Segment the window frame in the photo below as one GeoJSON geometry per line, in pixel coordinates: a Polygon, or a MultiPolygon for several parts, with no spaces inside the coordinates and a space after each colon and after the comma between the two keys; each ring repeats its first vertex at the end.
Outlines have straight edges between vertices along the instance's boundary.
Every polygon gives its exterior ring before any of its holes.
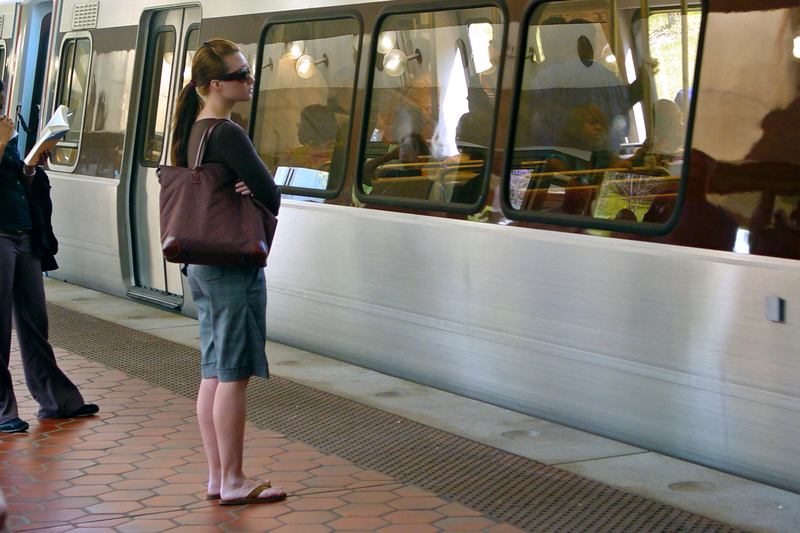
{"type": "Polygon", "coordinates": [[[509,13],[506,4],[490,0],[473,0],[456,5],[452,3],[445,4],[430,2],[424,2],[398,6],[388,6],[381,10],[372,29],[372,38],[370,44],[366,84],[364,88],[365,100],[357,155],[353,193],[359,202],[367,204],[397,208],[404,208],[432,212],[442,212],[469,215],[477,214],[483,207],[487,198],[491,178],[496,142],[498,138],[497,129],[500,101],[499,93],[502,89],[502,82],[505,64],[505,57],[509,31],[509,13]],[[363,180],[363,164],[366,158],[370,132],[368,131],[370,118],[376,67],[378,39],[380,29],[388,17],[395,16],[437,12],[460,11],[478,8],[495,8],[500,12],[503,19],[499,24],[503,29],[502,44],[499,52],[501,60],[498,66],[498,95],[495,99],[490,139],[484,173],[479,195],[475,203],[467,204],[366,194],[362,190],[363,180]]]}
{"type": "MultiPolygon", "coordinates": [[[[149,48],[149,53],[144,59],[144,71],[148,76],[147,83],[142,85],[143,89],[138,105],[139,122],[142,123],[142,117],[153,117],[153,125],[158,117],[150,105],[152,103],[153,69],[157,48],[156,44],[161,35],[171,33],[176,47],[182,53],[179,41],[179,32],[174,26],[166,24],[154,28],[148,38],[151,42],[149,48]]],[[[144,123],[145,127],[139,129],[134,156],[138,165],[142,167],[155,168],[159,166],[165,155],[165,148],[169,145],[166,136],[162,139],[161,151],[158,160],[154,162],[143,157],[146,137],[150,131],[150,120],[146,119],[144,123]]],[[[169,104],[173,88],[173,74],[170,73],[169,90],[167,97],[168,106],[166,111],[169,111],[169,104]]],[[[164,128],[165,135],[169,130],[169,123],[171,118],[167,112],[164,128]]],[[[173,63],[178,63],[175,59],[176,55],[173,51],[173,63]]],[[[174,70],[177,65],[173,65],[174,70]]]]}
{"type": "MultiPolygon", "coordinates": [[[[668,220],[662,224],[655,224],[624,221],[537,211],[524,211],[514,209],[510,201],[510,186],[514,155],[520,103],[522,94],[523,75],[526,58],[520,53],[516,61],[509,130],[503,166],[500,201],[503,213],[507,218],[517,221],[594,230],[618,232],[650,236],[665,236],[677,226],[684,205],[687,176],[691,163],[689,150],[685,152],[678,187],[678,195],[673,212],[668,220]]],[[[575,0],[535,0],[525,11],[520,25],[518,49],[523,50],[527,45],[531,22],[538,8],[542,5],[573,1],[575,0]]],[[[698,48],[692,85],[697,86],[701,69],[704,37],[708,7],[707,2],[703,2],[701,24],[698,39],[698,48]]],[[[685,147],[691,148],[696,101],[692,98],[686,122],[685,147]]]]}
{"type": "Polygon", "coordinates": [[[181,74],[180,79],[180,84],[178,90],[178,95],[188,81],[191,81],[191,71],[189,74],[189,80],[184,81],[184,73],[186,73],[187,62],[189,50],[188,46],[190,37],[193,32],[197,32],[198,40],[198,47],[193,50],[195,53],[201,46],[199,39],[201,28],[201,23],[191,23],[185,33],[185,38],[180,50],[181,58],[180,70],[181,74]]]}
{"type": "MultiPolygon", "coordinates": [[[[86,114],[86,107],[88,99],[88,89],[92,75],[94,46],[92,33],[86,31],[65,32],[61,42],[56,77],[57,82],[53,107],[49,112],[48,118],[60,104],[65,87],[63,83],[66,78],[64,56],[68,44],[74,42],[77,49],[77,40],[86,39],[89,43],[88,64],[85,81],[86,91],[83,99],[81,113],[82,122],[78,127],[79,136],[76,147],[62,140],[57,143],[55,149],[62,148],[72,148],[76,150],[74,163],[70,165],[60,164],[53,161],[52,156],[48,160],[48,167],[64,172],[74,172],[80,161],[86,114]]],[[[69,71],[74,71],[74,59],[69,71]]]]}
{"type": "Polygon", "coordinates": [[[8,59],[6,43],[4,39],[0,39],[0,78],[7,87],[7,59],[8,59]]]}
{"type": "Polygon", "coordinates": [[[335,8],[317,11],[311,14],[277,14],[267,18],[261,31],[257,45],[256,72],[250,115],[249,129],[248,133],[251,140],[255,138],[255,129],[257,124],[260,89],[264,68],[263,62],[265,42],[269,30],[274,26],[300,23],[333,21],[345,19],[354,19],[359,27],[358,38],[359,45],[355,59],[354,76],[351,98],[351,111],[344,148],[345,156],[344,166],[342,170],[343,174],[336,188],[323,190],[281,185],[281,194],[308,198],[335,199],[341,194],[346,182],[349,162],[349,156],[353,140],[353,130],[354,122],[352,117],[355,107],[358,82],[363,51],[364,35],[364,23],[361,13],[355,9],[345,8],[335,8]]]}

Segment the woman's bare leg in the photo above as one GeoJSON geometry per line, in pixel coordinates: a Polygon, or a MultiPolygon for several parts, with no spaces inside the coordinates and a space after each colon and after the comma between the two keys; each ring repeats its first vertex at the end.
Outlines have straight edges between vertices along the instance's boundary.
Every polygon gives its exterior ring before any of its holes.
{"type": "Polygon", "coordinates": [[[222,466],[222,486],[232,487],[240,484],[244,477],[242,469],[243,458],[244,433],[246,417],[246,388],[249,380],[219,383],[214,406],[214,415],[220,459],[222,466]]]}
{"type": "MultiPolygon", "coordinates": [[[[214,405],[214,425],[216,432],[216,440],[222,475],[221,480],[220,493],[223,500],[237,499],[245,497],[262,483],[246,477],[243,472],[243,451],[246,416],[246,389],[249,379],[232,382],[221,382],[217,384],[214,405]]],[[[277,495],[283,492],[279,487],[263,490],[258,496],[265,497],[277,495]]]]}
{"type": "Polygon", "coordinates": [[[217,378],[207,378],[201,380],[197,400],[197,413],[201,435],[209,468],[208,495],[216,495],[220,494],[222,475],[222,470],[213,413],[218,382],[217,378]]]}

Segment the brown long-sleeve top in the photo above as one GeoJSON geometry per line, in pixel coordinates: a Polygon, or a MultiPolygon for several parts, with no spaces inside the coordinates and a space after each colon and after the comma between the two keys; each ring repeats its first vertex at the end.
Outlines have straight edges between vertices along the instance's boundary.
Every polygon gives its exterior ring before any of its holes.
{"type": "MultiPolygon", "coordinates": [[[[253,196],[277,216],[280,207],[281,193],[279,188],[275,183],[272,175],[260,158],[246,132],[238,125],[230,121],[219,123],[212,132],[207,144],[205,153],[202,163],[219,163],[224,165],[234,172],[238,179],[244,182],[253,194],[253,196]]],[[[208,127],[215,119],[203,119],[195,122],[190,133],[187,154],[187,160],[190,166],[194,165],[202,136],[208,127]]]]}

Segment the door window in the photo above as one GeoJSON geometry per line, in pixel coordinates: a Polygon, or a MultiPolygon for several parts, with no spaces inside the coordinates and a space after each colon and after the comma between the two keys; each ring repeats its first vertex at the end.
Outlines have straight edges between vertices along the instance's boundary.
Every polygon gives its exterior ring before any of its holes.
{"type": "Polygon", "coordinates": [[[149,79],[145,86],[145,92],[142,107],[142,112],[145,119],[144,124],[143,143],[141,143],[140,162],[146,166],[157,166],[160,162],[164,146],[168,120],[167,116],[173,65],[176,61],[174,52],[175,48],[175,31],[170,27],[156,30],[152,52],[147,63],[150,67],[145,69],[149,79]]]}
{"type": "Polygon", "coordinates": [[[61,65],[57,90],[56,107],[63,105],[68,107],[70,115],[69,123],[71,128],[52,152],[50,160],[51,164],[75,167],[76,166],[83,125],[83,118],[90,65],[91,51],[91,40],[86,37],[67,37],[63,43],[60,61],[61,65]]]}

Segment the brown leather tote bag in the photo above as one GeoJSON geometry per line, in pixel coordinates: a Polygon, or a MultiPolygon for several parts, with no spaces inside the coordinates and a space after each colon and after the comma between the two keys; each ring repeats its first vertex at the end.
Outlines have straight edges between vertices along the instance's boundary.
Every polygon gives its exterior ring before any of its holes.
{"type": "Polygon", "coordinates": [[[215,127],[226,119],[221,119],[211,124],[202,137],[194,166],[190,168],[162,165],[157,170],[160,186],[160,221],[162,250],[167,261],[186,264],[261,267],[266,265],[278,219],[262,204],[250,196],[241,195],[235,191],[235,184],[239,179],[225,166],[218,163],[202,164],[207,141],[215,127]]]}

